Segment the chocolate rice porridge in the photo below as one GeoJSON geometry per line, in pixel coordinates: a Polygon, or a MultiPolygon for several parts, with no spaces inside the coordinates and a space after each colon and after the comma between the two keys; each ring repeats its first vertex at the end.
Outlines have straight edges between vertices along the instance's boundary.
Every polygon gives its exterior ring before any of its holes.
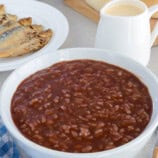
{"type": "Polygon", "coordinates": [[[135,75],[119,67],[103,62],[91,60],[75,60],[71,61],[66,61],[55,64],[50,67],[43,70],[39,71],[25,79],[18,87],[12,99],[12,104],[11,109],[12,117],[17,127],[24,136],[36,143],[55,150],[77,153],[85,153],[96,152],[111,149],[127,143],[141,134],[149,122],[152,112],[152,101],[147,88],[135,75]]]}

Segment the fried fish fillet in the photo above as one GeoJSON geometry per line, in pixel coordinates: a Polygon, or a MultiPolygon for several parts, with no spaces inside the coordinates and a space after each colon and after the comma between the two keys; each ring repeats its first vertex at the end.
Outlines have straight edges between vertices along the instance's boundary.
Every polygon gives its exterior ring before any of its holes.
{"type": "Polygon", "coordinates": [[[10,21],[17,21],[17,16],[15,15],[9,14],[5,12],[5,8],[4,5],[0,5],[0,25],[4,25],[6,23],[10,21]]]}
{"type": "Polygon", "coordinates": [[[45,30],[44,30],[42,25],[40,25],[32,24],[32,19],[31,17],[25,18],[18,20],[17,19],[16,15],[13,15],[5,13],[5,9],[3,5],[0,5],[0,58],[11,57],[13,56],[17,56],[25,54],[32,53],[42,48],[43,47],[48,43],[51,38],[53,33],[51,29],[45,30]]]}
{"type": "Polygon", "coordinates": [[[17,26],[2,34],[0,34],[0,53],[1,51],[1,50],[16,46],[19,44],[19,45],[24,42],[27,42],[32,39],[35,35],[40,33],[42,31],[42,27],[41,25],[37,25],[33,27],[29,26],[24,26],[26,27],[19,25],[21,26],[17,26]]]}
{"type": "Polygon", "coordinates": [[[0,14],[5,14],[5,7],[2,3],[0,6],[0,14]]]}
{"type": "Polygon", "coordinates": [[[30,53],[36,51],[40,49],[49,42],[49,38],[50,39],[52,35],[52,31],[50,30],[45,30],[47,31],[43,31],[33,37],[31,37],[31,40],[26,41],[28,42],[24,42],[17,44],[13,47],[8,48],[0,50],[0,56],[1,58],[6,57],[17,56],[23,54],[27,54],[29,51],[30,53]]]}
{"type": "Polygon", "coordinates": [[[24,18],[19,20],[18,22],[19,24],[24,26],[28,26],[32,24],[32,18],[30,17],[26,18],[24,18]]]}
{"type": "Polygon", "coordinates": [[[2,25],[0,25],[0,35],[2,35],[4,33],[11,31],[13,28],[20,27],[20,24],[15,21],[8,21],[8,22],[2,25]]]}
{"type": "Polygon", "coordinates": [[[32,18],[28,17],[30,18],[25,18],[21,19],[18,21],[10,20],[4,24],[0,25],[0,35],[2,35],[2,34],[15,28],[16,27],[20,27],[21,25],[24,26],[30,26],[32,23],[32,18]]]}
{"type": "Polygon", "coordinates": [[[9,14],[0,14],[0,25],[4,25],[5,24],[9,21],[17,21],[17,16],[9,14]]]}

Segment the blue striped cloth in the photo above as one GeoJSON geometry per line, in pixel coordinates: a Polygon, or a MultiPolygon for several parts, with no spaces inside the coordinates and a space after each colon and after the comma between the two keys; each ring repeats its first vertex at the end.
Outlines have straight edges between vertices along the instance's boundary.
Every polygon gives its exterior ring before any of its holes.
{"type": "Polygon", "coordinates": [[[7,131],[0,118],[0,158],[20,158],[19,152],[18,151],[13,141],[13,140],[7,131]]]}

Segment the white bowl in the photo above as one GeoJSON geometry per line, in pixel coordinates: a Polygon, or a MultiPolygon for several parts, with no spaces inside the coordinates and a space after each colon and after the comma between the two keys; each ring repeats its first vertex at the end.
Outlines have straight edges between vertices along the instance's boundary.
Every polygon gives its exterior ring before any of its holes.
{"type": "Polygon", "coordinates": [[[152,72],[145,67],[130,59],[117,54],[107,52],[109,51],[87,48],[79,48],[77,49],[68,49],[56,51],[57,52],[48,53],[33,60],[27,63],[18,69],[13,72],[4,83],[1,90],[0,97],[0,110],[2,119],[6,127],[15,140],[17,145],[30,157],[37,158],[132,158],[137,157],[138,152],[143,149],[143,148],[152,135],[158,125],[158,81],[156,77],[152,73],[152,72]],[[53,64],[60,61],[67,60],[72,60],[75,59],[93,59],[103,61],[122,67],[133,73],[148,87],[153,103],[153,111],[152,116],[150,122],[142,134],[130,142],[114,149],[101,152],[93,153],[79,154],[62,152],[49,149],[41,146],[29,140],[21,134],[15,125],[12,119],[10,110],[11,102],[12,97],[18,86],[24,79],[32,74],[53,64]]]}

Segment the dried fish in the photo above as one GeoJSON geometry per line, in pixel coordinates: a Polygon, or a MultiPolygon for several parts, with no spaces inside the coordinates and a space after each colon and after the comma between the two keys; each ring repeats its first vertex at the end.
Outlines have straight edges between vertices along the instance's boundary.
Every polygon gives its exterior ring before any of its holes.
{"type": "Polygon", "coordinates": [[[17,16],[6,13],[5,10],[4,5],[0,5],[0,58],[8,57],[17,56],[29,53],[32,53],[40,49],[46,45],[49,41],[51,38],[53,33],[51,29],[45,30],[44,29],[42,25],[32,24],[32,19],[31,17],[23,18],[18,20],[17,16]]]}

